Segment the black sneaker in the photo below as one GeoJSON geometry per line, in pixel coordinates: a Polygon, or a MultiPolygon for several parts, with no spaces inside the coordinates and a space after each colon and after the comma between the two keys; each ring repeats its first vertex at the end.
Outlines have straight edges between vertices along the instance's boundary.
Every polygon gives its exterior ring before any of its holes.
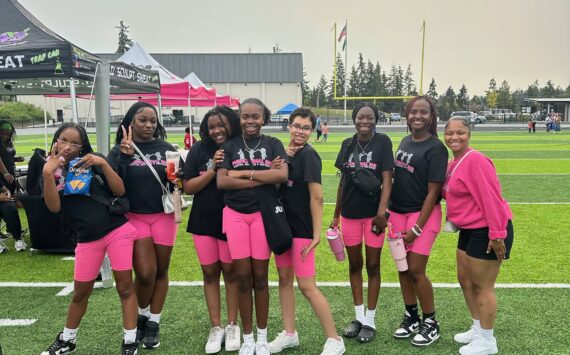
{"type": "Polygon", "coordinates": [[[439,323],[434,319],[430,318],[426,318],[422,323],[419,331],[417,335],[412,339],[411,344],[418,346],[427,346],[429,345],[439,338],[440,334],[439,323]]]}
{"type": "Polygon", "coordinates": [[[121,349],[121,355],[136,355],[138,352],[138,347],[139,343],[137,340],[136,342],[127,344],[123,341],[121,349]]]}
{"type": "Polygon", "coordinates": [[[148,320],[148,317],[139,314],[137,320],[137,327],[136,340],[139,344],[140,343],[142,342],[145,336],[145,332],[146,324],[148,320]]]}
{"type": "Polygon", "coordinates": [[[150,320],[146,322],[145,337],[143,343],[144,348],[151,349],[159,347],[160,343],[159,327],[159,323],[150,320]]]}
{"type": "Polygon", "coordinates": [[[412,334],[417,332],[420,326],[420,321],[418,317],[412,317],[408,311],[406,311],[403,319],[398,329],[394,330],[393,336],[397,338],[407,338],[412,334]]]}
{"type": "Polygon", "coordinates": [[[53,344],[45,351],[40,354],[43,355],[56,355],[74,353],[76,349],[76,345],[75,340],[65,341],[63,339],[63,334],[61,331],[57,336],[53,344]]]}

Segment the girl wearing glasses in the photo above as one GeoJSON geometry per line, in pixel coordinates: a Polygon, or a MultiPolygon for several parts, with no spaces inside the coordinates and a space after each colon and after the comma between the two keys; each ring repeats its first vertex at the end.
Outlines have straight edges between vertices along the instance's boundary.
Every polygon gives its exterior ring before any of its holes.
{"type": "Polygon", "coordinates": [[[374,132],[379,116],[378,108],[370,103],[361,103],[352,111],[352,118],[356,131],[354,136],[343,141],[335,165],[341,174],[337,194],[334,216],[330,226],[335,228],[340,224],[342,228],[342,235],[347,251],[349,262],[349,271],[355,314],[355,319],[343,330],[343,335],[348,338],[354,338],[363,343],[372,341],[376,334],[375,317],[381,282],[380,267],[380,259],[384,238],[384,231],[387,225],[386,211],[392,187],[392,171],[394,164],[391,141],[387,135],[374,132]],[[356,163],[374,174],[381,184],[381,188],[375,193],[371,195],[362,191],[353,181],[356,163]],[[362,252],[362,243],[365,243],[366,267],[368,278],[368,289],[366,311],[363,299],[362,274],[364,263],[362,252]],[[357,156],[353,156],[356,149],[357,156]]]}
{"type": "Polygon", "coordinates": [[[93,152],[86,131],[82,126],[72,123],[65,123],[55,133],[49,158],[43,168],[44,201],[48,209],[53,213],[62,212],[74,228],[78,242],[75,251],[74,282],[74,291],[63,332],[59,333],[54,342],[43,354],[48,355],[74,352],[76,348],[76,336],[81,321],[86,311],[89,298],[106,252],[109,256],[122,308],[124,339],[121,350],[123,355],[136,355],[138,344],[136,337],[136,295],[134,291],[132,279],[132,262],[133,242],[137,232],[124,215],[110,213],[108,207],[92,198],[93,195],[109,196],[103,189],[109,190],[115,196],[122,196],[125,192],[124,183],[104,157],[93,152]],[[90,184],[88,195],[63,193],[69,162],[78,157],[82,159],[71,168],[88,170],[93,177],[90,184]]]}
{"type": "Polygon", "coordinates": [[[286,182],[288,177],[288,165],[283,163],[286,156],[285,148],[278,139],[261,134],[261,128],[270,120],[270,111],[259,99],[250,98],[243,101],[239,112],[242,135],[230,140],[223,144],[224,159],[217,171],[217,188],[225,190],[224,199],[226,206],[223,211],[223,229],[227,236],[230,253],[232,257],[238,284],[238,303],[243,329],[243,343],[240,349],[240,355],[270,355],[267,340],[267,325],[269,302],[268,277],[268,267],[271,251],[268,242],[255,188],[262,185],[271,185],[286,182]],[[257,342],[254,342],[252,322],[253,306],[252,289],[255,296],[257,331],[257,342]]]}
{"type": "Polygon", "coordinates": [[[116,136],[116,144],[109,154],[109,160],[125,183],[126,193],[130,203],[130,212],[126,215],[139,233],[134,245],[133,263],[136,277],[135,285],[139,307],[139,314],[137,324],[137,339],[142,342],[145,348],[157,348],[160,344],[159,328],[161,315],[168,291],[168,271],[177,231],[173,213],[165,214],[162,202],[163,190],[149,167],[134,149],[133,142],[150,162],[160,178],[162,186],[169,186],[166,171],[166,151],[177,151],[172,145],[165,141],[166,137],[165,129],[158,120],[158,113],[153,105],[143,102],[137,102],[130,107],[118,128],[116,136]]]}
{"type": "Polygon", "coordinates": [[[293,247],[282,255],[275,255],[275,260],[279,276],[279,292],[281,308],[281,313],[285,329],[269,345],[271,353],[277,353],[287,348],[299,346],[299,338],[295,328],[295,297],[293,285],[295,275],[297,279],[299,288],[303,295],[309,302],[319,320],[327,338],[322,354],[329,355],[336,355],[345,353],[344,341],[338,335],[328,302],[317,287],[315,279],[315,249],[320,242],[323,206],[323,195],[321,181],[322,164],[319,155],[308,143],[312,132],[316,126],[316,118],[311,110],[304,108],[299,108],[291,113],[289,120],[289,131],[291,140],[287,149],[290,165],[288,182],[280,187],[283,195],[283,204],[288,222],[293,234],[293,247]]]}

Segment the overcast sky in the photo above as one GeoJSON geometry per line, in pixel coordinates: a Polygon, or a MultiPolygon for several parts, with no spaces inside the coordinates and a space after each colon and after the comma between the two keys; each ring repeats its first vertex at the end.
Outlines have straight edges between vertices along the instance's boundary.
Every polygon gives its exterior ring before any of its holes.
{"type": "Polygon", "coordinates": [[[314,85],[322,73],[330,79],[333,60],[333,35],[330,29],[336,21],[339,31],[348,19],[348,65],[352,67],[359,52],[388,70],[391,64],[412,65],[417,86],[420,80],[421,35],[420,30],[423,19],[427,23],[424,75],[424,92],[431,78],[435,77],[440,95],[450,85],[457,91],[464,82],[470,95],[483,93],[491,77],[495,77],[499,84],[506,78],[512,89],[525,88],[537,78],[542,87],[548,78],[564,88],[570,84],[570,0],[411,0],[403,1],[369,0],[363,1],[317,0],[223,0],[207,1],[185,0],[95,0],[19,0],[22,4],[46,25],[63,37],[92,52],[114,52],[117,47],[117,31],[115,27],[122,19],[130,28],[130,37],[152,53],[222,53],[271,52],[276,41],[284,52],[301,52],[310,85],[314,85]]]}

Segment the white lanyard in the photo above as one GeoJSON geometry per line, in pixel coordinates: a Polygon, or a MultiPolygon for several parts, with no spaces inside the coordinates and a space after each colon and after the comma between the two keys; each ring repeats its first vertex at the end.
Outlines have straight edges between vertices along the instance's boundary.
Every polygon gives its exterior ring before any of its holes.
{"type": "Polygon", "coordinates": [[[466,153],[464,155],[459,161],[452,171],[448,176],[446,187],[446,191],[448,191],[449,182],[450,182],[452,176],[462,162],[470,153],[474,151],[473,149],[471,150],[470,150],[466,153]]]}

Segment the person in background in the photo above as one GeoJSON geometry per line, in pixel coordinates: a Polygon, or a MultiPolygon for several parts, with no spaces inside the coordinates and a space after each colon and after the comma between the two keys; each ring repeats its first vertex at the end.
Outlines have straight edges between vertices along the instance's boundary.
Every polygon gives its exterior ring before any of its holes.
{"type": "Polygon", "coordinates": [[[439,323],[436,319],[433,286],[426,274],[427,265],[431,251],[441,227],[442,215],[440,202],[442,186],[445,180],[448,156],[447,150],[437,135],[436,107],[431,99],[425,96],[416,96],[408,102],[405,113],[406,122],[411,133],[402,139],[395,154],[394,180],[390,203],[390,220],[394,231],[402,234],[406,243],[408,270],[398,273],[405,310],[403,319],[398,328],[394,331],[393,336],[400,339],[408,338],[417,332],[413,337],[411,343],[416,346],[428,346],[440,337],[439,323]],[[420,319],[418,312],[418,299],[424,316],[420,319]]]}
{"type": "Polygon", "coordinates": [[[288,165],[285,160],[287,156],[281,140],[261,134],[261,127],[268,123],[271,116],[269,109],[257,98],[248,98],[242,102],[239,113],[242,135],[226,141],[222,147],[224,151],[224,159],[217,171],[217,188],[224,190],[223,229],[227,236],[229,249],[238,283],[238,304],[243,330],[243,341],[239,355],[270,355],[267,339],[267,325],[269,309],[268,268],[271,253],[255,188],[262,185],[273,185],[286,182],[288,178],[288,165]],[[253,329],[253,301],[252,290],[255,297],[255,312],[257,327],[257,341],[254,340],[253,329]]]}
{"type": "Polygon", "coordinates": [[[315,249],[320,242],[322,225],[323,197],[321,178],[322,163],[318,154],[308,143],[312,132],[316,126],[316,120],[312,110],[305,108],[298,108],[291,113],[289,120],[290,143],[286,150],[290,160],[289,181],[281,186],[284,210],[293,235],[293,247],[283,254],[274,256],[279,276],[279,295],[284,329],[269,345],[270,353],[277,353],[287,348],[299,346],[299,338],[295,326],[295,296],[293,282],[296,275],[301,293],[309,302],[319,320],[327,338],[323,351],[321,355],[339,355],[345,352],[344,342],[338,335],[328,302],[316,285],[315,249]]]}
{"type": "Polygon", "coordinates": [[[316,118],[316,133],[317,131],[316,141],[317,143],[321,141],[320,140],[322,133],[322,123],[320,115],[317,115],[316,118]]]}
{"type": "Polygon", "coordinates": [[[127,216],[132,224],[138,230],[138,235],[134,243],[133,264],[136,277],[135,286],[139,307],[139,314],[137,322],[137,338],[147,349],[159,347],[160,343],[160,324],[161,314],[168,293],[169,283],[168,273],[173,247],[175,243],[178,226],[175,222],[174,213],[166,214],[162,203],[163,189],[161,184],[171,189],[166,172],[166,151],[178,151],[166,141],[166,133],[164,127],[159,123],[156,108],[147,102],[137,102],[130,107],[118,128],[114,146],[109,154],[108,160],[124,181],[126,193],[130,203],[130,210],[127,216]],[[160,184],[147,164],[135,150],[133,143],[137,146],[151,164],[161,180],[160,184]]]}
{"type": "Polygon", "coordinates": [[[191,128],[190,127],[186,127],[185,129],[184,144],[185,150],[190,150],[192,146],[192,145],[196,143],[196,138],[191,134],[193,133],[191,128]]]}
{"type": "Polygon", "coordinates": [[[532,133],[533,123],[532,124],[532,119],[529,118],[528,123],[527,121],[528,132],[529,134],[532,133]]]}
{"type": "Polygon", "coordinates": [[[365,102],[357,105],[351,114],[356,133],[343,141],[334,166],[342,173],[337,190],[335,211],[330,227],[336,227],[340,224],[342,228],[342,235],[349,259],[349,275],[355,314],[355,319],[344,329],[343,334],[346,338],[354,338],[363,343],[372,341],[376,333],[375,318],[381,283],[380,260],[384,239],[384,231],[387,225],[387,207],[392,188],[392,170],[394,166],[392,143],[389,137],[382,133],[372,133],[379,118],[378,108],[373,104],[365,102]],[[371,196],[360,190],[353,179],[356,164],[372,173],[381,183],[381,189],[371,196]],[[366,308],[364,303],[362,269],[365,265],[368,278],[367,301],[366,308]],[[364,263],[362,250],[363,242],[365,246],[365,264],[364,263]],[[353,156],[355,147],[359,156],[353,156]]]}
{"type": "Polygon", "coordinates": [[[322,138],[321,142],[324,143],[327,141],[329,132],[328,123],[326,122],[322,122],[322,126],[321,124],[322,130],[322,138]]]}
{"type": "Polygon", "coordinates": [[[241,134],[240,120],[236,112],[226,106],[217,106],[206,113],[200,125],[199,133],[201,140],[192,146],[189,152],[184,165],[184,191],[190,195],[194,195],[192,207],[188,221],[187,232],[192,233],[195,248],[202,271],[204,283],[204,293],[210,321],[211,327],[205,349],[206,354],[216,353],[220,351],[224,342],[226,351],[235,351],[240,349],[240,329],[237,323],[238,312],[237,293],[237,284],[227,240],[226,234],[222,232],[222,215],[224,206],[222,190],[217,189],[216,182],[216,174],[219,164],[224,160],[224,152],[221,146],[228,140],[241,134]],[[227,311],[227,325],[222,329],[220,291],[220,274],[224,275],[227,311]]]}
{"type": "Polygon", "coordinates": [[[14,193],[16,189],[15,173],[16,169],[15,163],[24,161],[24,157],[16,156],[16,151],[14,145],[14,140],[16,136],[16,131],[12,123],[4,120],[0,120],[0,159],[2,163],[0,166],[0,170],[5,169],[4,173],[0,180],[1,193],[0,194],[0,216],[6,223],[7,229],[11,234],[15,241],[15,247],[16,251],[23,251],[28,247],[22,237],[22,232],[21,223],[14,198],[14,193]]]}
{"type": "MultiPolygon", "coordinates": [[[[72,353],[76,351],[76,339],[81,320],[86,313],[88,302],[105,255],[108,254],[121,304],[122,310],[124,339],[122,343],[121,355],[136,355],[139,343],[136,339],[137,301],[132,279],[132,264],[133,242],[137,232],[124,215],[111,213],[108,206],[96,200],[93,196],[97,196],[102,199],[109,198],[109,194],[121,197],[126,191],[122,180],[102,155],[93,153],[86,131],[82,126],[74,123],[64,123],[54,134],[50,156],[43,169],[44,202],[51,213],[62,212],[76,230],[77,244],[75,251],[73,294],[68,310],[64,329],[57,336],[52,345],[40,354],[47,355],[72,353]],[[86,180],[65,181],[71,177],[75,177],[78,173],[92,176],[87,194],[75,193],[86,180]],[[70,162],[76,158],[81,159],[70,168],[70,162]],[[81,184],[71,184],[77,181],[81,184]],[[72,168],[73,172],[67,173],[72,168]]],[[[88,352],[93,349],[84,349],[88,352]]]]}
{"type": "Polygon", "coordinates": [[[493,329],[497,311],[497,301],[494,288],[503,260],[509,259],[514,237],[514,231],[512,221],[513,216],[507,201],[503,198],[499,179],[491,159],[470,147],[470,126],[462,117],[452,117],[445,126],[444,138],[446,144],[453,154],[453,159],[450,164],[443,192],[447,205],[447,218],[460,230],[456,253],[457,259],[457,276],[473,322],[469,330],[455,335],[453,340],[465,345],[458,350],[461,355],[487,354],[497,354],[498,348],[493,329]]]}

